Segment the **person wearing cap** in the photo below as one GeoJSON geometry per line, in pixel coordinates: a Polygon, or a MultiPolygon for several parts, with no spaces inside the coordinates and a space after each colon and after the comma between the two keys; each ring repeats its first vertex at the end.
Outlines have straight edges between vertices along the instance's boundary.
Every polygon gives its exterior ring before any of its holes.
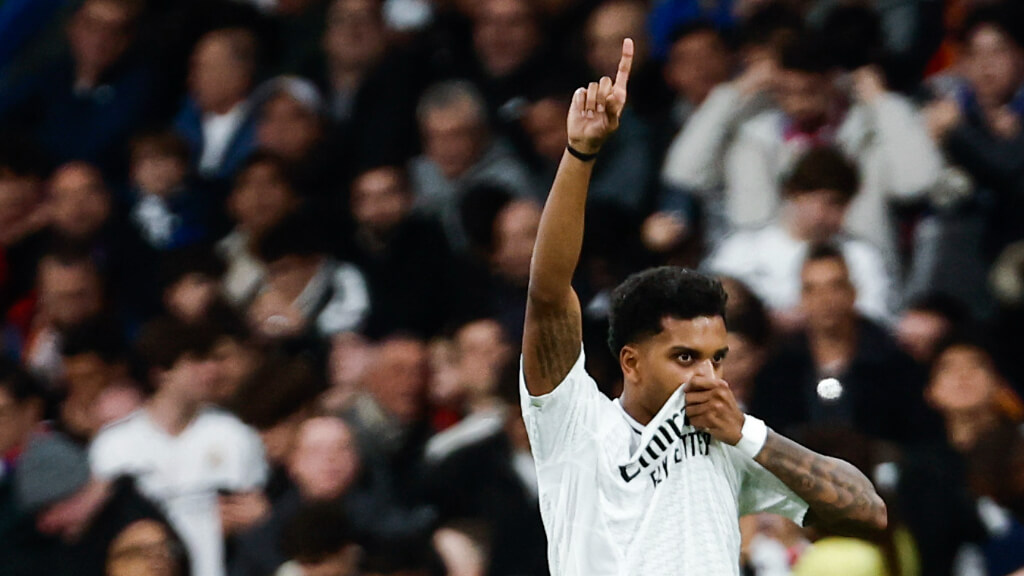
{"type": "MultiPolygon", "coordinates": [[[[158,508],[138,492],[133,479],[124,476],[102,481],[91,476],[87,454],[70,439],[59,433],[40,433],[29,442],[14,473],[11,492],[13,508],[21,519],[17,533],[3,536],[5,541],[11,536],[16,542],[10,551],[4,551],[4,563],[8,562],[8,554],[25,556],[32,555],[36,573],[50,575],[105,576],[107,549],[123,530],[136,521],[149,520],[164,525],[168,524],[158,508]],[[38,546],[22,548],[18,543],[35,542],[38,546]]],[[[13,565],[19,566],[19,558],[12,558],[13,565]]]]}
{"type": "Polygon", "coordinates": [[[91,446],[89,458],[93,473],[100,480],[111,480],[123,475],[133,476],[142,492],[164,509],[171,524],[181,536],[191,558],[192,574],[196,576],[223,576],[225,572],[223,535],[231,529],[221,518],[221,498],[246,501],[245,511],[258,519],[261,513],[261,488],[268,476],[263,447],[258,434],[231,414],[205,406],[215,396],[218,366],[211,356],[217,333],[212,328],[202,325],[186,325],[170,319],[156,321],[144,328],[139,343],[139,354],[155,393],[142,408],[100,432],[91,446]]]}

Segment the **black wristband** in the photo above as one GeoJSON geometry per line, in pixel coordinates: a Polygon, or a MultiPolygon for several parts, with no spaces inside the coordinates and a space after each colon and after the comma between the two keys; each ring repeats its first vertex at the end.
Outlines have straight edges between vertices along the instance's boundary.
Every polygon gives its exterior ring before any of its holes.
{"type": "Polygon", "coordinates": [[[598,153],[584,153],[572,147],[571,145],[567,144],[566,149],[571,155],[583,162],[588,162],[593,161],[597,157],[598,153]]]}

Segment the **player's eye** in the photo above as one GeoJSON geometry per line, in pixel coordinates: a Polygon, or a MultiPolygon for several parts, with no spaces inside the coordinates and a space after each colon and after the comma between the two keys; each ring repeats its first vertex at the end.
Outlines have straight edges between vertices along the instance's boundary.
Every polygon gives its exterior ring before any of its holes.
{"type": "Polygon", "coordinates": [[[689,353],[682,353],[677,356],[677,358],[681,363],[688,364],[693,361],[693,356],[689,353]]]}
{"type": "Polygon", "coordinates": [[[714,364],[718,365],[725,361],[726,355],[725,353],[719,353],[714,356],[712,360],[714,364]]]}

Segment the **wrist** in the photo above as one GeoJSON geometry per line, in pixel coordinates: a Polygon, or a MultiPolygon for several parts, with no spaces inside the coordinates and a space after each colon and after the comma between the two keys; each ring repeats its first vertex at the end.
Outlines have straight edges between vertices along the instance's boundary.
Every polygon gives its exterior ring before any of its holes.
{"type": "Polygon", "coordinates": [[[575,150],[584,154],[597,154],[600,150],[603,141],[599,141],[591,139],[575,138],[570,137],[567,141],[567,146],[575,150]]]}
{"type": "Polygon", "coordinates": [[[582,148],[570,142],[566,145],[566,150],[570,155],[583,162],[589,162],[595,160],[597,156],[598,150],[594,150],[592,151],[586,148],[582,148]]]}
{"type": "Polygon", "coordinates": [[[735,447],[751,459],[756,457],[763,447],[767,439],[768,429],[765,423],[761,420],[750,415],[744,415],[744,421],[741,430],[741,436],[735,447]]]}

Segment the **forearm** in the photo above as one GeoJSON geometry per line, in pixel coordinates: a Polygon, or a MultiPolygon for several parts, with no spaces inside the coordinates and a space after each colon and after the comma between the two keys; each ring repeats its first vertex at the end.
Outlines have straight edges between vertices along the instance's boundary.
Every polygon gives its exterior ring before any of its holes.
{"type": "Polygon", "coordinates": [[[887,522],[886,506],[867,477],[847,462],[818,454],[770,430],[766,442],[755,460],[778,478],[806,502],[810,508],[808,515],[815,521],[832,532],[861,536],[872,536],[885,529],[887,522]]]}
{"type": "Polygon", "coordinates": [[[594,162],[584,162],[572,156],[566,151],[563,156],[546,202],[539,227],[532,260],[530,280],[530,298],[540,302],[561,300],[565,298],[578,262],[582,244],[585,208],[587,193],[594,162]]]}

